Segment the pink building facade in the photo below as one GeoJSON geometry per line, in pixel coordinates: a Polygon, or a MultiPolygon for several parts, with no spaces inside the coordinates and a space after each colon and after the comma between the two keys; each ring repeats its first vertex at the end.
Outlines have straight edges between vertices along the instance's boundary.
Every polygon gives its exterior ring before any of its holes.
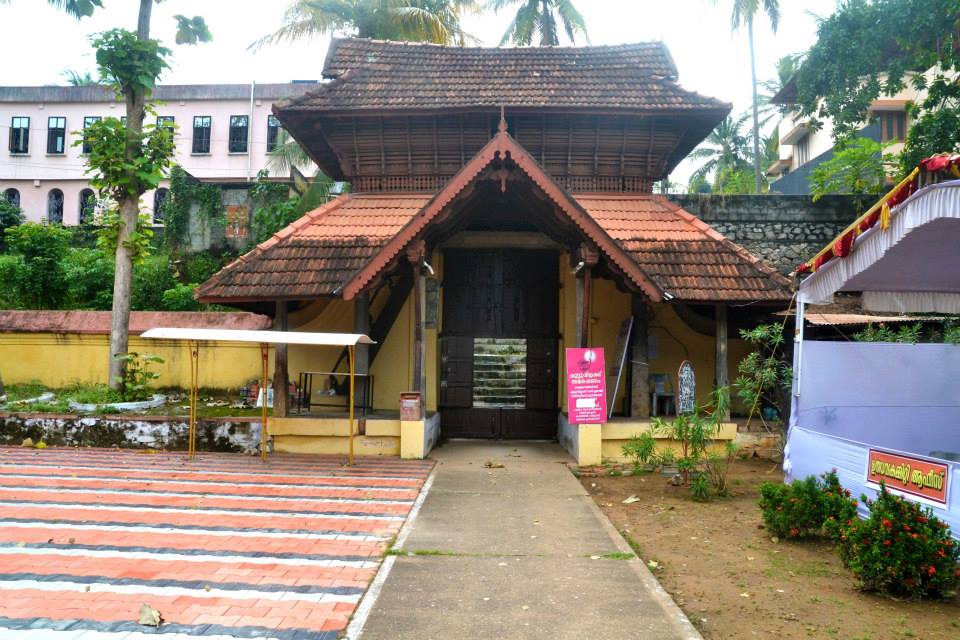
{"type": "MultiPolygon", "coordinates": [[[[79,87],[0,87],[0,138],[8,143],[6,149],[0,151],[0,196],[18,204],[29,221],[60,222],[65,225],[75,225],[94,213],[93,192],[86,174],[86,157],[81,146],[73,146],[84,126],[98,118],[123,117],[126,109],[109,88],[97,86],[79,87]]],[[[314,81],[288,84],[168,85],[158,87],[151,102],[158,124],[172,124],[175,129],[176,161],[191,175],[204,182],[239,185],[253,181],[259,171],[267,168],[269,154],[279,135],[279,125],[271,114],[273,102],[301,94],[317,87],[314,81]]],[[[155,191],[145,194],[141,206],[161,225],[161,215],[155,211],[167,192],[164,184],[155,191]]],[[[153,122],[155,116],[148,116],[147,125],[153,122]]]]}

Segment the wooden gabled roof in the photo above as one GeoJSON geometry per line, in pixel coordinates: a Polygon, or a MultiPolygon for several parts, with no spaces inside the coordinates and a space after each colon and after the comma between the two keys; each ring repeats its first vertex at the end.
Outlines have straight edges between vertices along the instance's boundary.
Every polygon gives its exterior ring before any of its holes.
{"type": "Polygon", "coordinates": [[[623,276],[652,300],[674,299],[691,302],[719,302],[786,301],[790,297],[788,280],[704,223],[661,196],[646,194],[571,194],[561,188],[502,126],[499,132],[438,194],[347,194],[308,214],[223,269],[198,289],[200,301],[226,303],[336,296],[351,299],[382,273],[436,220],[443,220],[457,197],[489,167],[508,158],[555,205],[556,211],[577,228],[585,240],[596,246],[623,276]]]}
{"type": "Polygon", "coordinates": [[[347,112],[448,109],[452,108],[531,107],[629,110],[639,112],[729,112],[730,104],[686,90],[677,84],[677,69],[663,42],[648,42],[614,46],[489,48],[448,46],[355,39],[333,39],[322,74],[332,82],[278,105],[281,112],[347,112]]]}

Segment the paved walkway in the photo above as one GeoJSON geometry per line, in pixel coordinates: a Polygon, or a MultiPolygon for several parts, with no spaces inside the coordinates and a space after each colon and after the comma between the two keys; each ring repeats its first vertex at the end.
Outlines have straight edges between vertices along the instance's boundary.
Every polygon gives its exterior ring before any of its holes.
{"type": "MultiPolygon", "coordinates": [[[[700,637],[638,558],[623,559],[627,546],[566,467],[569,457],[558,445],[545,443],[453,442],[436,449],[432,455],[438,462],[434,482],[421,509],[397,542],[407,554],[396,557],[360,634],[361,640],[542,639],[636,639],[665,640],[700,637]]],[[[352,636],[364,616],[365,600],[350,630],[352,636]]]]}
{"type": "Polygon", "coordinates": [[[434,463],[429,461],[359,458],[357,466],[345,469],[343,457],[274,455],[265,466],[258,458],[227,454],[201,454],[192,463],[182,454],[151,454],[117,450],[27,449],[0,447],[0,639],[109,640],[158,637],[137,623],[141,605],[148,602],[167,621],[159,630],[160,637],[224,637],[332,640],[341,633],[378,568],[385,549],[402,525],[434,463]]]}

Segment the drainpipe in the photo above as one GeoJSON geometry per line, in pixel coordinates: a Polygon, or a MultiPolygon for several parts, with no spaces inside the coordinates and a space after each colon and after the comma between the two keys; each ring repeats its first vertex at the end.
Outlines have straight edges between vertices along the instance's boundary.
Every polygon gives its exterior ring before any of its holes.
{"type": "Polygon", "coordinates": [[[246,181],[251,183],[252,175],[252,157],[253,151],[252,147],[253,137],[254,104],[255,92],[255,81],[251,81],[250,88],[249,114],[248,119],[248,149],[247,172],[246,181]]]}

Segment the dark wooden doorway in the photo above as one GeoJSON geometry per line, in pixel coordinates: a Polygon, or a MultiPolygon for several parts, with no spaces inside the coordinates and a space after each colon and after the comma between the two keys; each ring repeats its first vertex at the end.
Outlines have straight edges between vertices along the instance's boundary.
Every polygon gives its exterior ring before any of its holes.
{"type": "Polygon", "coordinates": [[[443,306],[443,334],[440,340],[440,395],[441,429],[445,437],[498,438],[555,438],[557,421],[558,253],[544,250],[449,250],[444,253],[443,306]]]}

